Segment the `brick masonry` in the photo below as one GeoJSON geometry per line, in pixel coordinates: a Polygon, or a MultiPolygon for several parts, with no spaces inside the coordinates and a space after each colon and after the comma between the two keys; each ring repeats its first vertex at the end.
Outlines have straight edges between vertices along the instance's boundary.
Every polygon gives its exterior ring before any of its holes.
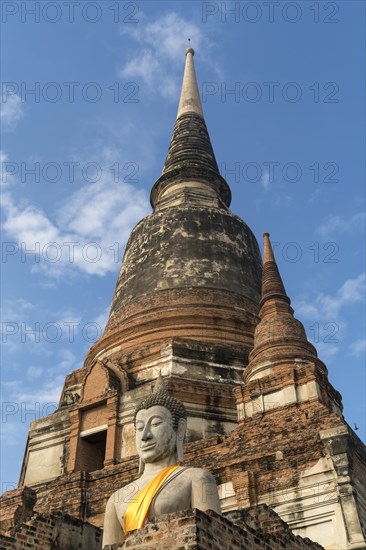
{"type": "MultiPolygon", "coordinates": [[[[266,495],[270,505],[277,506],[286,500],[286,492],[297,485],[303,471],[315,465],[320,457],[327,457],[330,453],[319,435],[320,431],[336,427],[341,428],[347,426],[342,418],[317,401],[272,410],[263,415],[256,415],[240,425],[228,436],[217,436],[194,442],[185,445],[185,462],[192,466],[206,468],[214,474],[218,485],[232,481],[238,508],[247,508],[257,504],[266,495]]],[[[66,474],[55,480],[34,487],[38,497],[36,508],[40,513],[66,510],[74,516],[85,519],[100,527],[102,526],[106,501],[115,489],[128,483],[137,477],[138,458],[134,456],[118,464],[91,473],[79,472],[66,474]]],[[[348,430],[345,445],[351,446],[355,473],[350,469],[350,475],[361,474],[365,467],[366,458],[364,446],[353,432],[348,430]]],[[[3,511],[15,505],[11,492],[3,497],[3,511]]]]}
{"type": "MultiPolygon", "coordinates": [[[[321,550],[323,547],[309,540],[294,535],[285,523],[267,505],[261,505],[254,508],[227,513],[225,518],[211,511],[204,513],[196,509],[163,516],[156,522],[149,522],[143,529],[132,531],[128,534],[123,545],[106,546],[104,550],[116,550],[120,548],[124,550],[140,550],[157,548],[210,550],[289,550],[321,550]]],[[[8,528],[0,536],[0,549],[5,550],[101,550],[101,530],[91,524],[62,513],[50,514],[33,513],[31,506],[35,496],[29,490],[23,489],[18,496],[23,503],[20,507],[23,514],[19,514],[19,506],[11,527],[8,519],[8,528]],[[24,519],[31,513],[31,518],[24,519]]]]}
{"type": "Polygon", "coordinates": [[[258,510],[254,509],[249,513],[236,513],[235,518],[235,523],[228,518],[219,515],[212,511],[205,513],[195,509],[188,511],[162,516],[157,523],[149,523],[145,528],[130,532],[122,546],[116,545],[105,547],[105,550],[150,550],[155,548],[182,550],[320,550],[324,548],[309,540],[293,535],[285,523],[280,520],[277,515],[266,506],[262,506],[258,510]],[[259,518],[260,525],[255,529],[250,524],[254,517],[259,518]],[[264,529],[260,529],[263,524],[264,529]]]}
{"type": "Polygon", "coordinates": [[[18,523],[8,532],[0,534],[0,546],[1,550],[96,550],[101,550],[102,532],[100,529],[88,523],[65,514],[59,513],[57,514],[35,514],[27,521],[23,523],[18,523]]]}

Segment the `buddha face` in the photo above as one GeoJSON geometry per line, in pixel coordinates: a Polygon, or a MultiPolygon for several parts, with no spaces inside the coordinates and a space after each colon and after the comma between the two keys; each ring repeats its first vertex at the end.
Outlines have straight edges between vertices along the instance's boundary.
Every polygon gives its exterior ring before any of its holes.
{"type": "Polygon", "coordinates": [[[144,463],[153,463],[170,456],[172,456],[176,453],[177,441],[177,433],[173,427],[172,415],[169,410],[164,407],[159,405],[155,405],[147,409],[143,409],[138,412],[136,416],[136,445],[138,453],[144,463]]]}

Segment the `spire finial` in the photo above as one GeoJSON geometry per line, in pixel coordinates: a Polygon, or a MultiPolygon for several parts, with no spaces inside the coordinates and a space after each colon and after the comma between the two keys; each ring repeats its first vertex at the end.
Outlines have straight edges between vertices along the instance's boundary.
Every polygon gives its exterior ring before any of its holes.
{"type": "Polygon", "coordinates": [[[220,208],[230,206],[231,194],[228,184],[220,174],[204,119],[194,66],[194,48],[187,48],[181,95],[172,137],[161,177],[154,184],[150,198],[154,210],[184,203],[207,205],[220,208]]]}
{"type": "Polygon", "coordinates": [[[269,235],[267,232],[263,234],[264,243],[263,262],[262,294],[261,306],[270,299],[273,298],[279,299],[290,304],[290,300],[287,296],[277,264],[274,255],[269,235]]]}
{"type": "Polygon", "coordinates": [[[271,262],[269,261],[275,262],[274,254],[270,240],[270,234],[267,232],[263,233],[264,245],[263,261],[264,263],[271,262]]]}
{"type": "Polygon", "coordinates": [[[192,39],[188,38],[188,48],[187,48],[185,53],[187,57],[188,52],[189,53],[191,53],[193,57],[195,53],[195,52],[193,48],[191,46],[191,40],[192,39]]]}
{"type": "Polygon", "coordinates": [[[181,94],[177,115],[177,119],[181,116],[187,113],[194,113],[203,118],[203,112],[196,77],[193,58],[195,51],[190,45],[190,37],[189,40],[189,46],[186,50],[186,60],[184,73],[181,94]]]}

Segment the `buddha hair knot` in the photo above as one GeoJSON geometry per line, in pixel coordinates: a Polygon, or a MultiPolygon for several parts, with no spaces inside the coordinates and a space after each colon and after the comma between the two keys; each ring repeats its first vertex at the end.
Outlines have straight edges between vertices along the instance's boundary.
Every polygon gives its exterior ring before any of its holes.
{"type": "Polygon", "coordinates": [[[174,430],[177,430],[179,420],[187,418],[185,407],[180,401],[169,395],[169,394],[163,382],[161,375],[159,375],[153,393],[140,403],[135,410],[134,417],[134,424],[136,424],[136,416],[139,411],[144,409],[148,409],[153,406],[162,406],[169,410],[172,416],[174,430]]]}

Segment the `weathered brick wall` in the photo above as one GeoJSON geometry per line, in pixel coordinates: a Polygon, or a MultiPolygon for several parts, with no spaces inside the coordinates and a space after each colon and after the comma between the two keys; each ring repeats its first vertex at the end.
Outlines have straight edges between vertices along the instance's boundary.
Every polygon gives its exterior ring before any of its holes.
{"type": "Polygon", "coordinates": [[[351,432],[351,450],[349,454],[350,455],[352,468],[354,485],[357,491],[357,503],[360,516],[360,520],[364,530],[366,533],[366,489],[365,478],[366,448],[358,438],[354,432],[351,432]]]}
{"type": "Polygon", "coordinates": [[[90,524],[64,514],[59,513],[54,515],[44,515],[36,514],[29,520],[24,523],[20,523],[14,526],[7,535],[0,535],[0,546],[1,550],[20,550],[24,549],[31,550],[101,550],[102,534],[101,530],[90,524]]]}
{"type": "MultiPolygon", "coordinates": [[[[238,548],[252,550],[322,550],[319,545],[309,540],[293,535],[287,525],[278,517],[276,513],[264,504],[246,511],[240,510],[221,516],[211,511],[204,513],[198,510],[192,510],[164,516],[156,523],[151,522],[143,529],[130,532],[121,548],[128,550],[164,548],[178,549],[233,550],[238,548]]],[[[13,526],[0,536],[0,549],[7,550],[101,550],[102,533],[100,529],[86,522],[61,513],[51,514],[35,514],[30,519],[21,521],[22,515],[18,515],[18,521],[13,521],[13,526]]],[[[120,545],[105,548],[116,550],[120,545]]]]}
{"type": "Polygon", "coordinates": [[[37,496],[35,491],[27,487],[23,487],[5,493],[1,496],[0,517],[0,531],[7,532],[15,525],[13,524],[26,521],[33,515],[33,509],[37,500],[37,496]]]}
{"type": "MultiPolygon", "coordinates": [[[[262,418],[259,414],[237,428],[228,436],[213,437],[185,445],[185,461],[187,465],[206,468],[213,473],[218,484],[232,481],[234,486],[239,508],[248,508],[257,504],[262,495],[278,489],[286,490],[297,485],[301,473],[316,463],[321,457],[326,455],[326,450],[319,436],[319,431],[332,427],[345,425],[344,421],[318,402],[310,402],[299,405],[292,405],[280,410],[268,411],[262,418]]],[[[66,510],[72,515],[85,518],[97,526],[102,527],[106,501],[117,488],[125,485],[137,477],[138,457],[132,457],[119,464],[90,473],[79,472],[65,475],[50,483],[35,487],[37,494],[36,510],[41,513],[60,510],[66,510]]]]}
{"type": "MultiPolygon", "coordinates": [[[[122,308],[120,314],[126,315],[129,319],[121,319],[118,315],[118,322],[124,320],[122,324],[105,333],[90,349],[85,359],[84,368],[88,368],[95,360],[96,356],[101,353],[118,353],[122,365],[130,354],[139,354],[140,349],[147,345],[161,345],[165,340],[173,338],[188,339],[203,343],[231,346],[243,346],[248,354],[252,348],[254,330],[258,320],[258,307],[256,303],[246,297],[230,292],[222,290],[198,288],[171,289],[152,294],[144,295],[130,303],[126,308],[122,308]],[[212,303],[217,304],[217,311],[213,317],[212,303]]],[[[72,374],[66,381],[69,386],[73,381],[74,377],[72,374]]],[[[115,319],[113,315],[110,319],[111,329],[115,319]]],[[[78,373],[78,379],[83,373],[78,373]]]]}
{"type": "Polygon", "coordinates": [[[249,529],[260,531],[267,534],[280,533],[289,533],[289,526],[284,522],[274,510],[265,504],[262,504],[245,510],[236,510],[227,512],[224,514],[225,518],[235,524],[240,526],[245,529],[251,528],[249,529]]]}
{"type": "MultiPolygon", "coordinates": [[[[236,525],[226,518],[211,511],[205,513],[198,510],[192,510],[164,516],[156,523],[149,523],[145,528],[131,532],[127,536],[125,542],[120,548],[124,550],[172,549],[207,550],[247,550],[322,550],[321,546],[309,540],[293,535],[287,526],[277,518],[283,528],[275,533],[266,533],[258,529],[253,529],[247,522],[249,516],[244,514],[240,517],[241,523],[236,525]]],[[[276,514],[262,506],[260,510],[261,520],[263,524],[267,517],[272,523],[276,514]]],[[[107,547],[104,550],[117,549],[118,545],[107,547]]],[[[256,516],[256,510],[252,510],[252,516],[256,516]]]]}
{"type": "MultiPolygon", "coordinates": [[[[320,430],[346,426],[343,419],[330,411],[319,402],[310,402],[299,405],[292,405],[279,410],[268,411],[264,416],[257,415],[240,426],[228,436],[213,437],[185,445],[185,461],[187,465],[206,468],[213,473],[218,484],[232,482],[238,507],[247,509],[263,501],[262,495],[267,495],[265,502],[271,506],[276,507],[286,501],[287,492],[298,485],[302,472],[316,464],[320,457],[327,457],[328,450],[319,435],[320,430]]],[[[89,474],[84,472],[66,474],[51,483],[35,486],[38,498],[35,510],[39,513],[43,514],[66,510],[70,515],[84,519],[99,527],[103,526],[106,501],[117,488],[125,485],[137,477],[138,457],[132,457],[120,463],[89,474]]],[[[354,434],[353,447],[349,449],[350,455],[355,457],[349,474],[359,480],[364,479],[365,465],[364,447],[354,434]]],[[[17,491],[4,496],[5,509],[10,508],[14,511],[17,507],[17,491]]],[[[358,505],[363,509],[363,500],[359,499],[358,505]]]]}

